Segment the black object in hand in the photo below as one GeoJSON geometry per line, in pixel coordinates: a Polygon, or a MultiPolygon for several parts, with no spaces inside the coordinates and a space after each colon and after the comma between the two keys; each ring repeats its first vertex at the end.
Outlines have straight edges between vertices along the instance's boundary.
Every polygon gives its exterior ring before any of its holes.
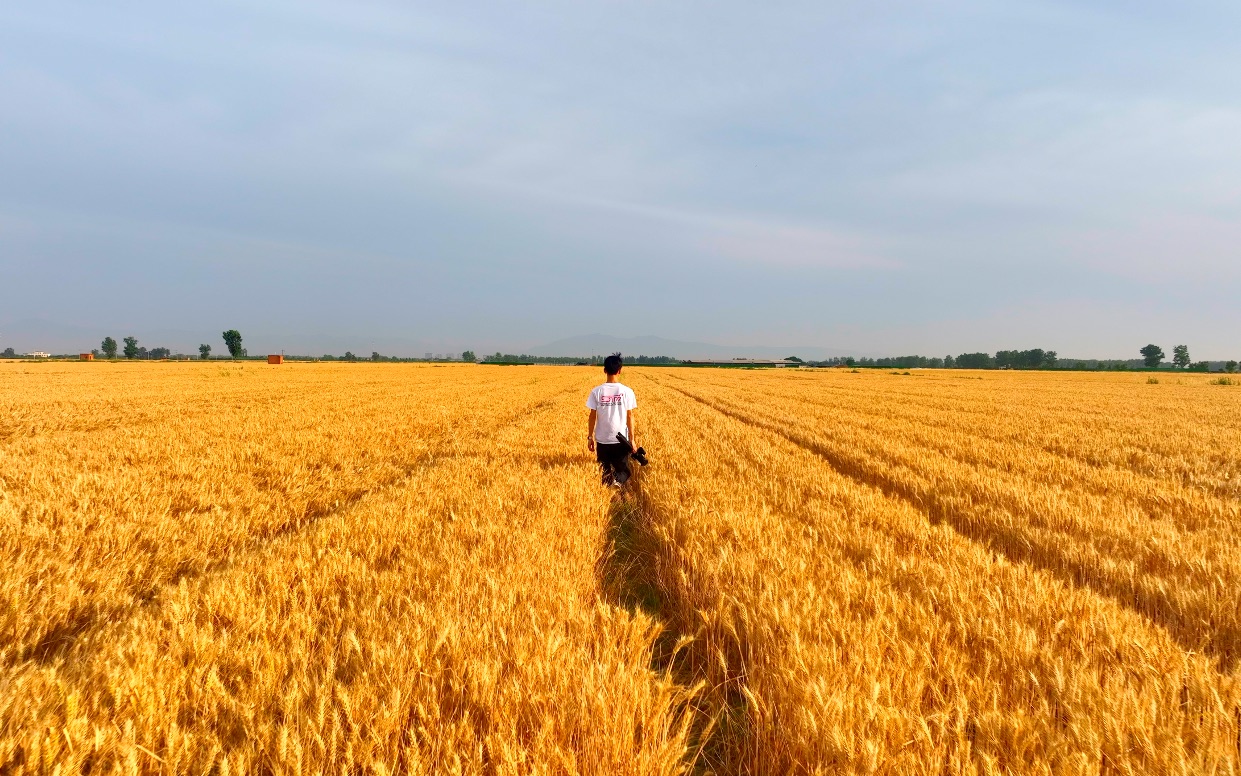
{"type": "Polygon", "coordinates": [[[644,448],[640,447],[635,449],[629,441],[623,434],[618,432],[616,435],[618,442],[629,447],[631,451],[631,455],[640,465],[645,466],[649,463],[644,448]]]}

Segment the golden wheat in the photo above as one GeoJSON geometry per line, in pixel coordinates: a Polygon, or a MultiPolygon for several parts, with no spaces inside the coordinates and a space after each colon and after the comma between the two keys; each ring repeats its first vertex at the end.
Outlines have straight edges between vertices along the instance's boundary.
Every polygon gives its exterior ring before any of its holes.
{"type": "MultiPolygon", "coordinates": [[[[1073,577],[1056,560],[1035,554],[1028,537],[1040,515],[1005,513],[1002,484],[993,478],[984,516],[995,518],[990,535],[945,508],[953,487],[968,487],[946,476],[923,492],[907,487],[902,477],[927,476],[945,463],[912,445],[914,423],[903,419],[865,434],[863,453],[850,445],[858,418],[847,407],[818,413],[815,402],[839,391],[855,398],[859,412],[909,411],[918,401],[909,384],[878,376],[652,372],[636,383],[647,402],[651,446],[666,456],[642,483],[651,552],[663,570],[670,619],[696,642],[695,671],[723,692],[713,705],[727,710],[731,734],[716,736],[716,768],[735,771],[966,772],[1236,772],[1238,757],[1238,681],[1228,657],[1196,654],[1141,602],[1117,596],[1087,575],[1073,577]],[[901,464],[872,457],[886,445],[906,454],[901,464]],[[692,440],[676,431],[696,428],[692,440]]],[[[1007,389],[1045,390],[1053,378],[1029,375],[996,385],[991,376],[957,398],[965,414],[992,403],[1007,389]]],[[[1229,531],[1218,532],[1215,553],[1191,560],[1203,565],[1231,545],[1229,531]]],[[[951,424],[951,410],[942,409],[923,425],[951,424]]],[[[1138,544],[1167,529],[1153,518],[1138,544]]],[[[1036,452],[1016,448],[992,466],[1036,452]]],[[[1111,529],[1104,514],[1093,516],[1100,535],[1111,529]]],[[[1055,418],[1046,409],[1033,419],[1045,426],[1055,418]]],[[[1050,487],[1030,480],[1025,485],[1035,494],[1050,487]]],[[[930,398],[948,386],[928,384],[930,398]]],[[[1063,552],[1078,549],[1065,534],[1063,552]]],[[[1216,455],[1190,448],[1181,455],[1216,455]]],[[[979,463],[959,474],[978,473],[979,463]]]]}
{"type": "Polygon", "coordinates": [[[0,773],[106,772],[725,773],[1238,773],[1241,752],[1241,561],[1238,556],[1241,392],[1192,377],[1153,386],[1135,376],[919,372],[909,375],[627,368],[624,379],[639,393],[639,435],[656,462],[618,495],[600,488],[583,440],[584,393],[600,378],[594,369],[374,365],[0,364],[0,773]]]}

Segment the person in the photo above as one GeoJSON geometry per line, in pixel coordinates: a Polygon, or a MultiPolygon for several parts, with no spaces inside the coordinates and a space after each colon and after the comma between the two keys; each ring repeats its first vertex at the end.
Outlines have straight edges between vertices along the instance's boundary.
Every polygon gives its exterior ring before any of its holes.
{"type": "Polygon", "coordinates": [[[588,447],[594,453],[600,466],[602,483],[606,486],[621,486],[630,478],[628,459],[636,444],[634,433],[634,412],[637,406],[635,392],[618,381],[623,364],[621,353],[614,353],[603,360],[606,382],[593,389],[587,399],[586,405],[589,410],[588,429],[588,447]],[[619,443],[617,433],[623,434],[630,444],[619,443]]]}

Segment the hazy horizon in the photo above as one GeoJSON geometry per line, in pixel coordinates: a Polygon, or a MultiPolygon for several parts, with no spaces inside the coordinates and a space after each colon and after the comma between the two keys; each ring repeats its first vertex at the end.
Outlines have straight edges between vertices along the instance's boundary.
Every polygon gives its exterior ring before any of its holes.
{"type": "Polygon", "coordinates": [[[513,352],[592,332],[740,346],[811,347],[880,355],[926,355],[1039,347],[1080,358],[1135,358],[1141,344],[1188,344],[1195,359],[1241,358],[1241,51],[1234,43],[1241,7],[1221,2],[1179,4],[1031,2],[704,4],[618,6],[562,3],[409,6],[391,1],[232,2],[195,6],[129,1],[105,5],[56,1],[0,7],[0,349],[50,347],[19,339],[39,326],[70,337],[137,336],[146,346],[195,347],[194,339],[236,327],[256,349],[353,343],[365,350],[513,352]]]}
{"type": "MultiPolygon", "coordinates": [[[[422,358],[429,354],[458,359],[464,350],[473,351],[480,359],[497,352],[515,355],[582,357],[620,351],[629,356],[671,356],[677,358],[783,358],[789,356],[818,361],[837,357],[882,358],[917,355],[931,358],[979,351],[952,348],[942,353],[869,351],[819,344],[719,343],[677,340],[653,335],[615,337],[598,333],[574,336],[516,348],[481,347],[477,343],[458,347],[381,335],[372,337],[343,335],[316,339],[260,333],[256,336],[243,332],[243,344],[253,357],[274,353],[301,356],[342,356],[347,352],[366,359],[373,351],[389,357],[422,358]]],[[[92,342],[88,331],[60,326],[40,327],[36,320],[21,322],[15,338],[0,330],[0,351],[12,346],[19,355],[39,350],[64,356],[100,348],[102,337],[92,342]],[[40,336],[29,332],[40,330],[50,332],[40,336]]],[[[121,344],[124,336],[137,336],[139,346],[146,348],[167,347],[174,353],[195,356],[201,343],[210,344],[212,358],[227,355],[221,332],[214,334],[167,330],[143,337],[130,332],[105,334],[121,344]]],[[[1139,360],[1136,347],[1133,354],[1101,355],[1090,353],[1058,352],[1058,358],[1073,360],[1139,360]]],[[[1190,347],[1193,361],[1224,362],[1231,357],[1207,354],[1190,347]]],[[[1170,359],[1173,344],[1159,343],[1170,359]]]]}

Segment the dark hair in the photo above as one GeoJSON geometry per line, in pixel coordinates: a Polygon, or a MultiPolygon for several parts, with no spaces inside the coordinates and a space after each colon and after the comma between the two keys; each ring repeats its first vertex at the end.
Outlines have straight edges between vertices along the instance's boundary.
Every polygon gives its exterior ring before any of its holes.
{"type": "Polygon", "coordinates": [[[620,372],[623,365],[621,353],[616,352],[604,359],[604,369],[606,374],[611,375],[615,375],[620,372]]]}

